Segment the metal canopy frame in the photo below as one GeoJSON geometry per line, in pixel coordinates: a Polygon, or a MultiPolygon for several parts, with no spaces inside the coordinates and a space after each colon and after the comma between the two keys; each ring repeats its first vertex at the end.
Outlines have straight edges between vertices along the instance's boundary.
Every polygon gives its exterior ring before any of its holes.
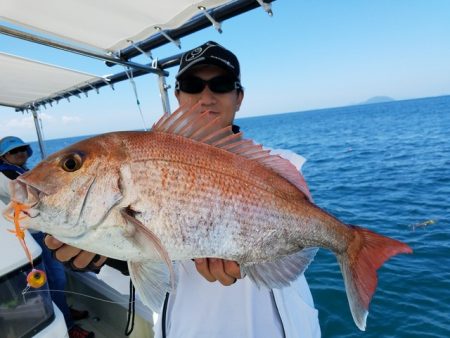
{"type": "Polygon", "coordinates": [[[72,46],[71,45],[49,39],[44,38],[30,33],[25,33],[19,30],[0,25],[0,34],[8,35],[12,37],[17,38],[42,45],[59,49],[77,54],[84,56],[93,58],[108,62],[108,64],[118,64],[129,67],[144,70],[149,73],[162,74],[161,70],[155,69],[148,66],[124,60],[116,57],[98,53],[81,48],[72,46]]]}
{"type": "Polygon", "coordinates": [[[15,106],[10,106],[17,111],[21,112],[29,110],[35,110],[42,106],[46,107],[47,104],[51,105],[56,102],[57,103],[63,99],[67,99],[74,96],[80,97],[81,92],[86,94],[91,90],[95,90],[98,91],[101,87],[112,86],[116,83],[129,79],[129,76],[136,78],[149,73],[148,69],[150,68],[158,72],[152,72],[163,78],[169,74],[163,70],[179,65],[181,57],[183,53],[179,53],[170,57],[160,60],[156,64],[147,64],[137,69],[131,69],[128,71],[123,71],[116,74],[104,77],[102,80],[98,80],[81,86],[74,90],[63,92],[58,95],[53,97],[50,99],[46,98],[34,101],[32,105],[22,106],[19,107],[15,106]]]}
{"type": "MultiPolygon", "coordinates": [[[[221,22],[259,7],[261,6],[258,0],[242,0],[207,11],[215,21],[221,22]]],[[[210,27],[212,23],[207,16],[200,14],[180,27],[166,32],[167,35],[175,41],[205,28],[210,27]]],[[[157,34],[148,39],[144,40],[136,45],[137,47],[145,52],[148,52],[171,42],[162,34],[157,34]]],[[[133,46],[130,46],[120,51],[119,55],[121,59],[128,60],[141,54],[138,49],[133,46]]],[[[259,0],[265,4],[269,4],[276,0],[259,0]]],[[[272,15],[271,9],[266,11],[271,15],[272,15]]],[[[107,63],[108,65],[113,67],[114,63],[107,63]]]]}
{"type": "Polygon", "coordinates": [[[55,102],[75,96],[80,97],[81,92],[87,96],[89,91],[94,90],[98,92],[99,88],[106,86],[112,86],[116,83],[126,80],[131,76],[136,77],[151,73],[157,74],[159,86],[164,111],[170,112],[168,94],[165,79],[169,74],[165,69],[179,65],[182,53],[148,64],[139,64],[129,60],[144,53],[150,55],[152,50],[169,43],[175,43],[180,49],[179,39],[213,25],[221,33],[220,23],[226,20],[259,7],[266,11],[271,17],[272,13],[270,5],[274,0],[237,0],[210,10],[199,7],[204,13],[200,13],[178,28],[170,30],[161,31],[147,39],[121,50],[115,55],[108,55],[46,38],[37,35],[0,25],[0,33],[31,42],[104,61],[108,66],[121,65],[128,67],[129,71],[123,71],[114,75],[106,76],[99,80],[68,90],[62,90],[58,95],[37,100],[24,106],[14,107],[16,111],[32,111],[42,158],[46,157],[38,117],[38,111],[41,106],[51,105],[55,102]]]}
{"type": "MultiPolygon", "coordinates": [[[[39,36],[8,27],[0,24],[0,34],[8,35],[20,39],[96,59],[104,61],[109,66],[120,65],[128,67],[129,71],[124,71],[110,76],[106,76],[101,80],[65,91],[61,91],[57,96],[42,98],[24,106],[14,107],[18,111],[38,110],[42,106],[51,105],[55,102],[75,96],[79,97],[83,93],[87,96],[87,92],[109,85],[129,79],[127,73],[135,77],[151,73],[156,74],[159,78],[159,83],[163,82],[162,78],[168,76],[167,68],[178,66],[182,54],[173,55],[158,62],[147,64],[136,63],[129,60],[144,53],[148,54],[153,50],[166,44],[176,42],[181,38],[208,27],[215,23],[210,20],[221,22],[256,8],[261,7],[272,16],[270,5],[274,0],[238,0],[216,8],[205,10],[205,14],[201,13],[196,16],[178,28],[159,32],[148,39],[119,51],[116,55],[108,55],[39,36]]],[[[160,86],[161,94],[164,106],[167,106],[164,102],[168,102],[167,93],[167,86],[160,86]]]]}

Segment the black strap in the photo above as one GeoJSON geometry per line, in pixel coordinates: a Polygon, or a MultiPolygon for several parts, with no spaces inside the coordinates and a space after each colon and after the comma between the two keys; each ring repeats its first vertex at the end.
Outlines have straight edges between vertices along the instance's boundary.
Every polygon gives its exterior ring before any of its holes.
{"type": "Polygon", "coordinates": [[[0,171],[7,177],[12,180],[16,179],[19,176],[27,171],[25,168],[0,161],[0,171]]]}
{"type": "Polygon", "coordinates": [[[15,180],[19,175],[16,171],[10,170],[1,170],[1,173],[9,179],[11,180],[15,180]]]}
{"type": "Polygon", "coordinates": [[[131,334],[134,328],[135,316],[135,288],[133,284],[131,278],[130,280],[130,287],[129,289],[130,293],[129,300],[127,317],[127,321],[125,331],[125,335],[128,336],[131,334]]]}
{"type": "Polygon", "coordinates": [[[110,258],[108,258],[105,262],[105,264],[119,271],[124,275],[129,276],[128,264],[127,261],[118,260],[110,258]]]}
{"type": "Polygon", "coordinates": [[[166,293],[162,313],[161,323],[162,327],[162,338],[166,338],[166,316],[168,303],[169,297],[169,293],[166,293]]]}

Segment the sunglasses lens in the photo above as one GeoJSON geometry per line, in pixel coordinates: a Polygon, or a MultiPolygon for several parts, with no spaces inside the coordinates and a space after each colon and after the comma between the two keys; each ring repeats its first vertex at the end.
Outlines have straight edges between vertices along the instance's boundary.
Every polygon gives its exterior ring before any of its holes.
{"type": "Polygon", "coordinates": [[[12,155],[16,154],[20,152],[24,152],[28,150],[27,146],[25,146],[21,147],[15,148],[9,151],[8,153],[12,155]]]}
{"type": "Polygon", "coordinates": [[[211,92],[218,93],[227,93],[232,91],[237,88],[236,85],[236,80],[233,78],[225,76],[218,76],[206,81],[201,79],[197,77],[188,77],[178,81],[178,89],[186,93],[194,94],[201,93],[207,84],[211,92]]]}
{"type": "Polygon", "coordinates": [[[235,80],[229,77],[222,76],[218,76],[210,80],[208,85],[211,91],[215,92],[216,93],[226,93],[231,91],[235,89],[235,80]]]}
{"type": "Polygon", "coordinates": [[[194,94],[202,92],[205,87],[206,84],[202,79],[194,77],[190,77],[179,81],[179,89],[184,92],[192,94],[194,94]]]}

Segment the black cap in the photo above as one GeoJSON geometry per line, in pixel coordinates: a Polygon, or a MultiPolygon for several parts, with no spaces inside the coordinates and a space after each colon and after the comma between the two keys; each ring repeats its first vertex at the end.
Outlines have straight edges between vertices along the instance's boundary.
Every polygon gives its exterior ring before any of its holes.
{"type": "Polygon", "coordinates": [[[182,56],[178,73],[176,76],[177,80],[190,69],[195,66],[200,65],[214,65],[220,67],[226,71],[239,81],[240,81],[240,68],[238,60],[234,54],[217,43],[212,41],[209,41],[204,44],[186,52],[182,56]]]}

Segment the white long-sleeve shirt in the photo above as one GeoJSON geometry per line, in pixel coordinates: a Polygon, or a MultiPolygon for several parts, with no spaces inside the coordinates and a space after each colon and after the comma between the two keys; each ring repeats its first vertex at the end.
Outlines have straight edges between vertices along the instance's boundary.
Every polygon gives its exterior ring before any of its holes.
{"type": "Polygon", "coordinates": [[[9,188],[9,184],[11,180],[2,173],[0,173],[0,199],[6,206],[10,201],[10,195],[9,188]]]}
{"type": "MultiPolygon", "coordinates": [[[[321,334],[317,311],[314,307],[312,297],[305,278],[303,274],[287,288],[269,290],[264,288],[258,289],[248,277],[239,280],[231,286],[222,286],[219,282],[211,283],[205,280],[197,271],[192,261],[181,262],[178,271],[178,283],[176,293],[169,296],[166,318],[166,328],[167,338],[220,338],[224,337],[249,338],[319,338],[321,334]]],[[[159,320],[155,325],[155,337],[162,338],[161,314],[159,320]]]]}

